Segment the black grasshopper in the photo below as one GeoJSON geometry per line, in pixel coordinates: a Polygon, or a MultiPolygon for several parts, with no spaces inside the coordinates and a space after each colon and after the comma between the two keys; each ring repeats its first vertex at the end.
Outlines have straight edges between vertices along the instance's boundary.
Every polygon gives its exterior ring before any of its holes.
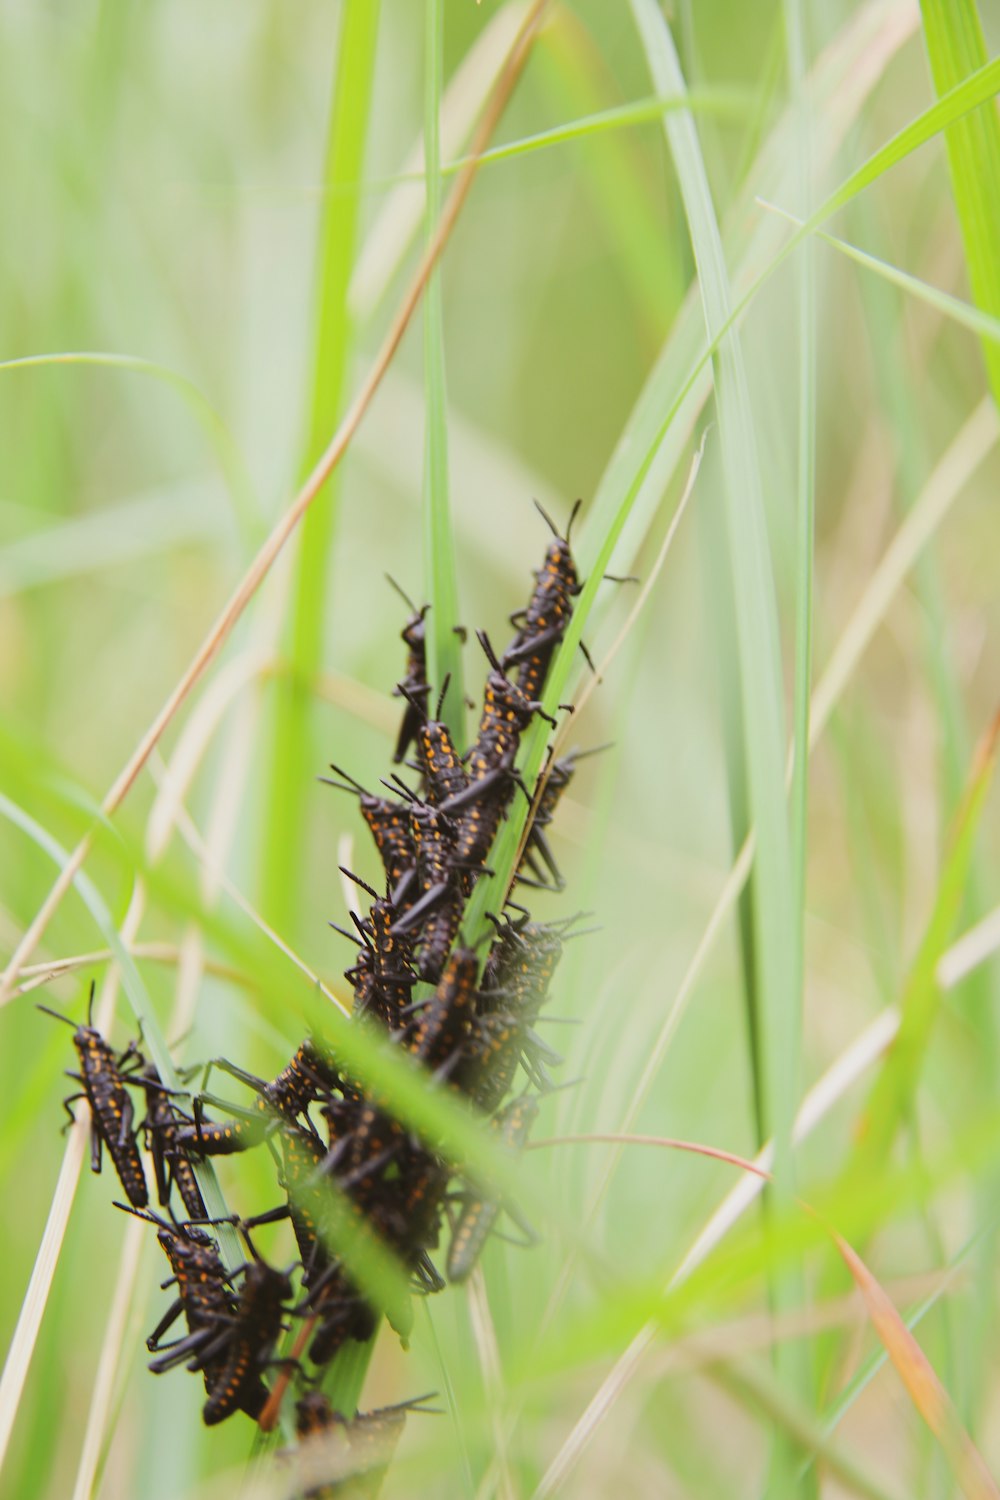
{"type": "Polygon", "coordinates": [[[478,961],[472,949],[458,947],[450,955],[433,995],[423,1006],[403,1041],[415,1058],[438,1078],[447,1078],[467,1054],[477,1002],[478,961]]]}
{"type": "MultiPolygon", "coordinates": [[[[399,1126],[393,1126],[386,1146],[380,1137],[381,1125],[376,1123],[365,1139],[366,1157],[359,1165],[348,1164],[348,1168],[331,1180],[335,1191],[353,1215],[358,1229],[394,1244],[401,1227],[397,1180],[386,1181],[382,1173],[398,1148],[399,1126]]],[[[347,1340],[366,1341],[377,1326],[377,1314],[355,1285],[342,1261],[334,1257],[323,1274],[313,1279],[301,1311],[317,1316],[320,1322],[309,1348],[310,1359],[321,1366],[329,1362],[347,1340]]],[[[408,1302],[386,1310],[392,1324],[405,1340],[413,1321],[408,1302]]],[[[332,1218],[326,1222],[325,1235],[335,1232],[332,1218]]],[[[385,1122],[374,1109],[371,1118],[385,1122]]]]}
{"type": "MultiPolygon", "coordinates": [[[[228,1274],[219,1256],[216,1244],[204,1230],[192,1224],[170,1223],[151,1211],[140,1212],[121,1204],[115,1205],[158,1227],[157,1237],[171,1267],[172,1277],[162,1284],[163,1288],[176,1284],[177,1296],[147,1340],[147,1347],[152,1353],[167,1347],[149,1366],[153,1373],[162,1373],[197,1356],[236,1315],[237,1305],[228,1274]],[[183,1313],[188,1329],[187,1335],[167,1346],[162,1345],[162,1338],[183,1313]]],[[[206,1388],[210,1393],[213,1380],[221,1368],[220,1362],[208,1361],[203,1370],[206,1388]]]]}
{"type": "Polygon", "coordinates": [[[395,580],[386,575],[390,584],[413,612],[400,635],[407,648],[406,674],[394,690],[394,696],[403,696],[407,703],[398,735],[393,757],[394,763],[401,763],[416,734],[422,712],[422,703],[429,691],[426,673],[426,616],[430,605],[417,609],[395,580]]]}
{"type": "Polygon", "coordinates": [[[412,837],[417,856],[417,897],[393,926],[392,933],[397,937],[410,933],[418,934],[416,949],[416,968],[421,979],[436,984],[458,931],[465,902],[465,889],[456,847],[457,828],[442,811],[428,803],[414,800],[410,813],[412,837]]]}
{"type": "Polygon", "coordinates": [[[280,1184],[289,1197],[287,1204],[243,1221],[247,1229],[288,1218],[291,1223],[303,1269],[303,1285],[307,1288],[326,1272],[330,1262],[322,1237],[321,1225],[326,1192],[325,1186],[317,1180],[317,1174],[327,1150],[322,1141],[312,1132],[287,1122],[278,1135],[281,1154],[280,1184]]]}
{"type": "Polygon", "coordinates": [[[261,1377],[273,1360],[273,1350],[284,1327],[284,1315],[292,1294],[292,1285],[287,1274],[258,1259],[246,1266],[234,1314],[218,1319],[215,1327],[199,1345],[187,1367],[205,1372],[209,1394],[202,1411],[203,1421],[209,1426],[218,1424],[240,1409],[256,1420],[265,1404],[269,1393],[261,1377]]]}
{"type": "Polygon", "coordinates": [[[64,1099],[64,1107],[72,1124],[75,1118],[70,1107],[77,1099],[86,1098],[91,1110],[91,1168],[96,1173],[101,1172],[103,1148],[107,1147],[129,1202],[138,1209],[148,1204],[148,1190],[133,1123],[134,1107],[126,1085],[135,1069],[144,1065],[144,1058],[132,1042],[119,1057],[92,1024],[94,988],[92,983],[88,1003],[87,1024],[75,1026],[69,1018],[42,1005],[37,1008],[71,1027],[80,1065],[80,1072],[67,1072],[67,1076],[81,1084],[81,1091],[64,1099]]]}
{"type": "Polygon", "coordinates": [[[480,1000],[480,1015],[495,1009],[512,1010],[519,1014],[529,1012],[543,1003],[553,975],[562,955],[570,924],[577,919],[572,917],[568,922],[544,924],[522,920],[515,922],[494,920],[497,932],[485,965],[480,1000]]]}
{"type": "Polygon", "coordinates": [[[492,665],[484,690],[484,700],[478,736],[465,762],[469,781],[467,788],[441,803],[440,812],[457,820],[455,861],[458,866],[472,870],[480,868],[507,808],[515,783],[514,767],[521,736],[536,713],[541,713],[541,704],[528,699],[504,674],[487,638],[480,631],[479,639],[492,665]]]}
{"type": "MultiPolygon", "coordinates": [[[[409,829],[409,814],[407,805],[395,799],[379,797],[368,791],[338,766],[330,764],[340,779],[320,778],[323,783],[352,793],[358,797],[360,811],[371,833],[383,865],[388,890],[398,892],[405,876],[415,868],[415,855],[409,829]]],[[[397,893],[397,903],[403,897],[397,893]]]]}
{"type": "Polygon", "coordinates": [[[205,1156],[232,1154],[261,1143],[277,1130],[283,1120],[294,1124],[307,1113],[310,1103],[325,1097],[340,1086],[339,1074],[330,1051],[315,1038],[306,1038],[274,1080],[267,1082],[245,1071],[226,1059],[214,1059],[205,1072],[216,1066],[231,1074],[256,1092],[258,1096],[252,1109],[236,1111],[237,1117],[222,1123],[206,1122],[201,1117],[202,1100],[217,1104],[224,1103],[203,1092],[195,1101],[195,1123],[179,1131],[177,1139],[183,1151],[205,1156]]]}
{"type": "Polygon", "coordinates": [[[602,745],[586,751],[573,750],[563,757],[552,761],[549,767],[538,806],[528,826],[522,865],[527,864],[539,881],[543,878],[543,865],[556,889],[562,889],[565,883],[557,865],[545,832],[553,820],[558,803],[572,780],[578,761],[609,748],[602,745]]]}
{"type": "Polygon", "coordinates": [[[161,1205],[169,1205],[172,1185],[176,1185],[188,1216],[192,1220],[206,1219],[208,1215],[192,1163],[181,1142],[180,1134],[189,1121],[175,1106],[154,1065],[150,1064],[136,1080],[146,1094],[146,1114],[142,1123],[147,1147],[153,1162],[158,1198],[161,1205]]]}
{"type": "Polygon", "coordinates": [[[330,1472],[338,1477],[307,1492],[311,1500],[332,1500],[336,1497],[371,1500],[378,1495],[385,1474],[401,1435],[408,1411],[430,1410],[422,1404],[432,1398],[427,1396],[346,1418],[332,1408],[329,1397],[321,1390],[311,1390],[296,1403],[296,1433],[306,1447],[323,1444],[323,1459],[329,1458],[330,1472]]]}
{"type": "Polygon", "coordinates": [[[442,705],[450,683],[450,678],[446,677],[439,695],[435,718],[428,717],[422,704],[415,699],[414,706],[419,711],[419,721],[415,737],[418,754],[417,763],[410,763],[421,773],[426,800],[435,806],[466,789],[469,779],[448,726],[441,717],[442,705]]]}
{"type": "Polygon", "coordinates": [[[545,1091],[552,1086],[545,1067],[562,1061],[532,1029],[546,1000],[552,977],[563,951],[566,924],[550,924],[497,922],[498,934],[484,968],[483,985],[479,993],[479,1010],[472,1043],[460,1080],[480,1108],[491,1113],[511,1088],[519,1063],[536,1086],[545,1091]]]}
{"type": "Polygon", "coordinates": [[[486,1113],[492,1112],[508,1094],[513,1085],[518,1066],[522,1066],[531,1082],[542,1091],[548,1091],[553,1085],[546,1069],[563,1061],[531,1028],[541,1004],[540,1000],[532,1009],[496,1011],[478,1018],[474,1024],[466,1059],[456,1081],[477,1106],[486,1113]]]}
{"type": "MultiPolygon", "coordinates": [[[[396,1030],[409,1003],[411,989],[416,979],[412,965],[412,939],[401,935],[397,925],[398,909],[391,897],[381,897],[353,872],[341,866],[343,873],[373,898],[367,918],[362,919],[352,912],[352,918],[360,936],[359,963],[344,974],[355,989],[354,1011],[360,1015],[374,1015],[389,1030],[396,1030]]],[[[350,933],[331,923],[338,932],[356,941],[350,933]]]]}
{"type": "Polygon", "coordinates": [[[325,1366],[348,1341],[366,1342],[374,1334],[377,1324],[377,1315],[350,1280],[342,1263],[333,1260],[321,1281],[314,1285],[300,1311],[320,1320],[309,1347],[309,1358],[316,1365],[325,1366]]]}
{"type": "MultiPolygon", "coordinates": [[[[463,1281],[470,1275],[503,1207],[511,1208],[500,1199],[466,1192],[459,1195],[462,1208],[453,1226],[447,1262],[447,1278],[453,1282],[463,1281]]],[[[535,1096],[525,1095],[511,1101],[491,1119],[491,1126],[498,1134],[502,1145],[513,1154],[522,1151],[538,1113],[539,1103],[535,1096]]]]}
{"type": "Polygon", "coordinates": [[[573,507],[564,538],[560,535],[552,520],[536,500],[536,506],[554,536],[541,567],[535,574],[536,583],[527,607],[510,618],[519,630],[502,657],[504,670],[518,666],[518,686],[529,700],[540,697],[552,658],[566,631],[575,598],[582,589],[570,549],[570,532],[582,502],[578,499],[573,507]]]}

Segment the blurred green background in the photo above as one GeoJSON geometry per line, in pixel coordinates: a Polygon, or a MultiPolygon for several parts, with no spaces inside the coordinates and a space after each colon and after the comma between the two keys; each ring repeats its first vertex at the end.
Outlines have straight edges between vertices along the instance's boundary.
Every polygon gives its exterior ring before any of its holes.
{"type": "MultiPolygon", "coordinates": [[[[567,892],[532,903],[543,917],[590,911],[600,930],[568,947],[551,1009],[580,1023],[548,1030],[576,1086],[546,1101],[536,1136],[633,1131],[709,1143],[747,1156],[839,1058],[845,1083],[794,1155],[797,1187],[850,1237],[905,1315],[935,1296],[916,1332],[986,1461],[998,1467],[995,1274],[998,1018],[990,938],[967,980],[934,984],[940,954],[997,903],[996,806],[986,801],[968,864],[949,863],[949,837],[978,741],[997,710],[997,425],[979,333],[997,340],[989,267],[1000,267],[1000,156],[992,101],[958,127],[883,171],[827,227],[876,260],[862,267],[822,242],[776,266],[738,330],[773,580],[757,579],[779,627],[770,681],[783,683],[782,759],[793,720],[797,599],[809,598],[797,535],[804,504],[802,438],[815,430],[812,681],[846,661],[809,765],[804,898],[793,887],[788,952],[804,933],[800,1045],[760,987],[728,876],[757,804],[745,746],[766,743],[766,663],[747,663],[732,582],[724,457],[734,431],[709,398],[675,423],[643,486],[613,568],[648,581],[704,428],[703,463],[661,572],[566,743],[614,748],[582,764],[555,828],[567,892]],[[913,962],[939,902],[946,902],[915,982],[928,1024],[883,1154],[851,1155],[877,1062],[851,1050],[870,1025],[914,992],[913,962]]],[[[363,377],[413,272],[424,233],[421,167],[428,15],[414,2],[163,4],[0,5],[1,191],[7,205],[0,268],[0,791],[68,850],[75,844],[363,377]],[[85,350],[124,361],[15,362],[85,350]]],[[[536,1248],[488,1247],[483,1292],[451,1289],[419,1309],[412,1350],[379,1340],[362,1405],[438,1390],[447,1416],[411,1420],[385,1494],[729,1497],[785,1493],[950,1496],[954,1461],[921,1422],[823,1238],[790,1209],[773,1228],[751,1207],[682,1293],[660,1293],[739,1175],[732,1167],[654,1148],[572,1144],[526,1156],[525,1181],[552,1215],[536,1248]],[[651,1317],[650,1346],[608,1413],[587,1421],[583,1466],[550,1472],[603,1378],[651,1317]]],[[[326,925],[346,918],[338,862],[378,875],[353,803],[314,781],[332,758],[371,786],[390,770],[405,609],[382,575],[424,598],[426,355],[419,311],[343,463],[86,864],[115,923],[124,923],[142,864],[154,865],[136,932],[142,977],[182,1061],[220,1054],[269,1077],[303,1035],[302,1008],[281,993],[282,957],[255,974],[261,918],[342,998],[350,950],[326,925]],[[184,815],[163,823],[165,764],[181,777],[184,815]]],[[[468,695],[482,686],[476,626],[501,644],[548,542],[533,497],[561,521],[581,495],[586,572],[634,470],[635,409],[663,419],[705,346],[696,265],[666,107],[574,123],[663,95],[650,70],[658,7],[565,0],[552,5],[494,143],[574,127],[483,165],[441,263],[448,467],[468,695]]],[[[790,234],[768,203],[802,215],[1000,45],[996,12],[971,5],[878,0],[676,0],[668,15],[737,300],[790,234]]],[[[4,1496],[237,1494],[253,1434],[241,1417],[211,1433],[199,1425],[200,1382],[146,1372],[143,1338],[163,1307],[156,1248],[146,1239],[127,1300],[113,1178],[83,1171],[0,1476],[4,1496]],[[88,1419],[110,1317],[122,1324],[105,1354],[107,1403],[88,1419]]],[[[0,1338],[12,1337],[57,1184],[68,1037],[16,992],[0,1016],[0,1180],[5,1208],[0,1338]]],[[[526,7],[444,0],[442,159],[458,158],[526,7]]],[[[7,818],[0,819],[0,950],[9,957],[53,882],[53,860],[7,818]]],[[[103,950],[105,940],[75,893],[62,902],[31,964],[103,950]]],[[[584,639],[601,663],[640,593],[604,584],[584,639]]],[[[234,1206],[253,1213],[278,1201],[266,1157],[221,1172],[234,1206]]],[[[95,963],[45,985],[45,999],[79,1017],[95,963]]],[[[120,996],[113,1035],[123,1046],[135,1025],[120,996]]]]}

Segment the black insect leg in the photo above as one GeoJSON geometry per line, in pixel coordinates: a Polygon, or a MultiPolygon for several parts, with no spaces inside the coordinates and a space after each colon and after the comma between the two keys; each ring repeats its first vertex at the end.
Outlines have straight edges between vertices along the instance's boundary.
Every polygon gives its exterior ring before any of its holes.
{"type": "Polygon", "coordinates": [[[118,1141],[119,1147],[124,1147],[131,1135],[134,1116],[134,1109],[132,1099],[126,1092],[122,1112],[121,1123],[119,1128],[118,1141]]]}
{"type": "MultiPolygon", "coordinates": [[[[219,1350],[224,1347],[230,1336],[228,1328],[221,1338],[216,1336],[216,1330],[214,1326],[199,1328],[172,1346],[169,1351],[149,1364],[150,1371],[156,1374],[163,1373],[186,1361],[191,1354],[196,1354],[203,1349],[208,1339],[214,1339],[219,1345],[219,1350]]],[[[192,1365],[188,1368],[201,1368],[192,1365]]]]}
{"type": "Polygon", "coordinates": [[[265,1081],[247,1072],[224,1058],[217,1058],[212,1060],[210,1066],[218,1067],[245,1084],[256,1092],[261,1093],[265,1091],[266,1087],[265,1081]]]}
{"type": "Polygon", "coordinates": [[[392,936],[404,934],[420,923],[424,917],[443,897],[449,889],[449,882],[445,880],[433,886],[408,910],[404,916],[394,923],[390,931],[392,936]]]}
{"type": "Polygon", "coordinates": [[[471,803],[481,799],[485,795],[503,778],[509,777],[510,773],[506,768],[496,768],[441,803],[438,811],[444,814],[459,810],[471,803]]]}
{"type": "Polygon", "coordinates": [[[291,1210],[289,1204],[283,1204],[272,1210],[266,1211],[243,1220],[243,1230],[249,1230],[265,1224],[279,1222],[290,1217],[291,1210]]]}
{"type": "Polygon", "coordinates": [[[171,1305],[159,1323],[146,1340],[147,1348],[152,1352],[157,1350],[163,1334],[171,1327],[183,1310],[184,1302],[179,1296],[171,1305]]]}
{"type": "Polygon", "coordinates": [[[76,1117],[70,1106],[78,1100],[87,1098],[86,1094],[82,1092],[68,1097],[63,1100],[63,1107],[68,1117],[67,1123],[63,1128],[63,1132],[76,1123],[76,1117]]]}

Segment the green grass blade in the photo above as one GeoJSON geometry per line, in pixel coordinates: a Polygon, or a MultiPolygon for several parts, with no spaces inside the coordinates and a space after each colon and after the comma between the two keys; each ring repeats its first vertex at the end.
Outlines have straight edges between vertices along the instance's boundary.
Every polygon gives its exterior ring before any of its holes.
{"type": "MultiPolygon", "coordinates": [[[[793,774],[789,802],[794,926],[789,935],[793,963],[792,994],[799,1013],[805,998],[805,926],[808,838],[809,741],[812,670],[813,598],[815,529],[816,407],[816,300],[814,247],[808,242],[801,247],[795,269],[798,310],[798,383],[799,396],[795,507],[797,522],[795,577],[795,650],[792,719],[793,774]]],[[[798,116],[799,128],[795,139],[798,200],[807,210],[811,196],[811,104],[806,91],[806,8],[802,0],[785,0],[784,9],[792,113],[798,116]]],[[[811,1377],[810,1354],[805,1350],[785,1363],[792,1373],[811,1377]]],[[[816,1476],[810,1474],[801,1485],[789,1484],[791,1490],[804,1496],[817,1494],[816,1476]]],[[[776,1449],[777,1466],[784,1462],[784,1451],[776,1449]]]]}
{"type": "MultiPolygon", "coordinates": [[[[353,331],[347,296],[358,233],[360,198],[356,193],[339,194],[341,185],[354,186],[361,179],[370,112],[380,6],[378,0],[345,0],[341,13],[329,119],[324,180],[332,190],[323,203],[313,315],[314,340],[307,429],[299,476],[309,474],[335,426],[342,402],[353,331]]],[[[280,930],[292,932],[300,905],[300,849],[306,826],[306,795],[318,758],[314,753],[308,684],[321,667],[330,559],[339,479],[308,510],[302,527],[294,587],[290,650],[292,671],[276,688],[274,740],[262,869],[264,911],[280,930]]]]}
{"type": "MultiPolygon", "coordinates": [[[[859,248],[834,235],[818,230],[817,237],[856,263],[880,276],[949,319],[978,335],[984,344],[991,347],[1000,344],[1000,318],[986,312],[859,248]]],[[[803,223],[790,215],[782,214],[797,224],[803,223]]]]}
{"type": "MultiPolygon", "coordinates": [[[[450,679],[442,711],[456,744],[465,749],[465,708],[461,642],[455,627],[459,625],[457,569],[449,499],[447,413],[441,264],[434,269],[427,285],[423,307],[426,402],[423,515],[424,523],[424,569],[426,597],[431,605],[426,626],[427,664],[430,693],[429,712],[435,712],[438,695],[446,679],[450,679]]],[[[426,238],[429,242],[437,226],[442,200],[440,160],[440,105],[443,88],[444,0],[425,0],[425,114],[426,238]]]]}
{"type": "Polygon", "coordinates": [[[248,545],[255,545],[262,537],[262,528],[259,503],[242,454],[227,426],[196,384],[180,373],[150,360],[135,356],[89,351],[33,355],[0,362],[0,371],[33,368],[55,365],[79,365],[128,371],[155,379],[173,388],[180,396],[203,429],[215,454],[224,478],[243,537],[248,545]]]}
{"type": "MultiPolygon", "coordinates": [[[[1000,318],[1000,124],[994,104],[987,104],[951,126],[945,136],[954,199],[962,237],[973,301],[982,309],[1000,318]]],[[[924,39],[937,94],[947,93],[987,62],[987,52],[975,0],[921,0],[924,39]]],[[[993,399],[1000,405],[1000,350],[989,344],[983,350],[993,399]]]]}
{"type": "Polygon", "coordinates": [[[858,1142],[851,1170],[865,1177],[887,1157],[900,1124],[911,1107],[942,997],[936,971],[938,963],[950,940],[966,894],[975,842],[994,768],[1000,719],[996,720],[977,752],[971,779],[953,831],[950,848],[941,873],[930,918],[901,996],[901,1023],[897,1036],[875,1081],[861,1123],[858,1142]]]}
{"type": "MultiPolygon", "coordinates": [[[[815,518],[815,456],[816,436],[815,273],[812,246],[802,246],[797,265],[799,364],[798,452],[796,474],[798,529],[796,568],[796,610],[793,715],[793,777],[790,797],[793,881],[799,916],[794,939],[797,990],[801,995],[804,969],[802,919],[805,907],[807,840],[809,715],[811,690],[813,590],[815,518]]],[[[809,101],[805,93],[806,67],[803,0],[785,0],[784,11],[792,102],[801,123],[796,142],[800,201],[807,210],[811,178],[811,122],[809,101]]]]}
{"type": "MultiPolygon", "coordinates": [[[[559,145],[573,143],[621,129],[659,121],[665,114],[682,108],[724,119],[742,120],[753,111],[755,95],[746,89],[721,86],[705,86],[684,96],[652,97],[603,109],[594,109],[553,127],[491,147],[478,157],[480,168],[511,160],[559,145]]],[[[568,98],[593,101],[596,95],[585,79],[573,81],[568,98]]],[[[555,53],[557,60],[561,60],[557,26],[546,37],[546,47],[539,50],[539,59],[555,53]]],[[[468,157],[459,157],[441,165],[442,176],[454,176],[468,161],[468,157]]],[[[422,180],[419,174],[386,180],[385,187],[405,180],[422,180]]],[[[662,302],[662,291],[654,294],[657,303],[662,302]]],[[[608,182],[609,191],[619,185],[608,182]]]]}

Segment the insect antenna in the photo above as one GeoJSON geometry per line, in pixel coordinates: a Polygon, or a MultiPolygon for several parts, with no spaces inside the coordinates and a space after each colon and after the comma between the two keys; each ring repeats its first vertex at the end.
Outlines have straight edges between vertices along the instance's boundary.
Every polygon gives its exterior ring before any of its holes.
{"type": "Polygon", "coordinates": [[[133,1216],[155,1225],[171,1233],[175,1233],[178,1227],[176,1221],[172,1224],[154,1211],[149,1209],[143,1210],[113,1199],[113,1206],[133,1216]]]}
{"type": "Polygon", "coordinates": [[[339,865],[340,872],[371,896],[376,901],[381,899],[376,891],[360,877],[345,867],[339,865]]]}
{"type": "Polygon", "coordinates": [[[384,576],[393,589],[410,609],[413,613],[417,612],[415,604],[402,587],[387,571],[384,576]]]}
{"type": "Polygon", "coordinates": [[[417,689],[401,681],[397,686],[399,693],[420,716],[426,722],[428,716],[424,700],[427,695],[428,689],[426,685],[417,689]]]}
{"type": "Polygon", "coordinates": [[[533,501],[535,507],[546,523],[555,538],[561,539],[558,529],[546,510],[536,498],[533,501]]]}
{"type": "Polygon", "coordinates": [[[503,670],[485,631],[481,630],[476,630],[477,637],[486,655],[489,662],[496,671],[502,673],[503,670]]]}
{"type": "Polygon", "coordinates": [[[35,1008],[60,1021],[76,1030],[76,1024],[68,1017],[60,1013],[41,1003],[36,1003],[35,1008]]]}
{"type": "MultiPolygon", "coordinates": [[[[356,793],[360,795],[365,794],[365,788],[359,782],[343,769],[334,763],[330,763],[330,769],[334,771],[348,787],[356,793]]],[[[333,786],[337,784],[326,778],[320,777],[320,781],[326,781],[333,786]]]]}
{"type": "Polygon", "coordinates": [[[410,803],[416,803],[421,800],[396,773],[391,773],[392,777],[392,785],[387,779],[381,779],[381,784],[394,793],[400,790],[410,803]]]}
{"type": "Polygon", "coordinates": [[[342,936],[346,938],[356,946],[361,948],[362,944],[356,934],[340,926],[334,921],[330,920],[327,925],[342,936]]]}

